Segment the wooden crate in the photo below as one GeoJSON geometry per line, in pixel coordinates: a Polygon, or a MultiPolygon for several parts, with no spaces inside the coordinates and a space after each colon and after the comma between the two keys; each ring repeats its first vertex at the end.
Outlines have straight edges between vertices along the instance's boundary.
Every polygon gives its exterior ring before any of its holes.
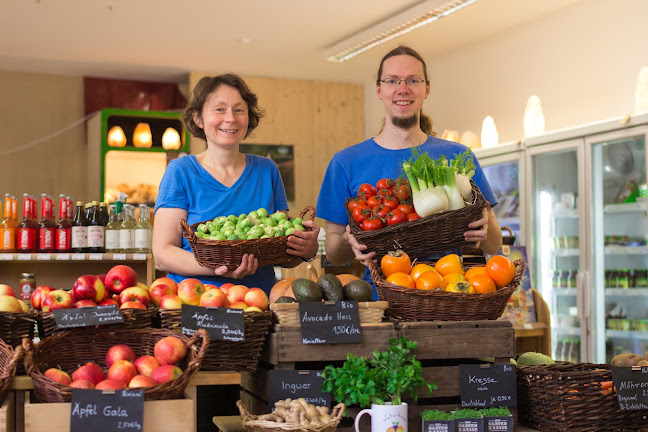
{"type": "MultiPolygon", "coordinates": [[[[195,401],[191,399],[176,399],[172,400],[146,401],[144,405],[144,432],[165,432],[196,431],[195,401]]],[[[25,419],[24,432],[70,432],[70,421],[71,403],[32,403],[28,392],[25,397],[24,413],[25,419]]]]}
{"type": "Polygon", "coordinates": [[[9,391],[3,403],[0,407],[0,432],[12,432],[16,431],[15,420],[15,416],[16,412],[15,407],[15,391],[9,391]]]}

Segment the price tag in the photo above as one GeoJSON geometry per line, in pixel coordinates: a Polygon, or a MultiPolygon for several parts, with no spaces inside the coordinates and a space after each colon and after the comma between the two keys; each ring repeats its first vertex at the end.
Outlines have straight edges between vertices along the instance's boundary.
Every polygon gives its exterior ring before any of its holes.
{"type": "Polygon", "coordinates": [[[13,254],[9,253],[4,253],[0,254],[0,260],[13,260],[13,254]]]}
{"type": "Polygon", "coordinates": [[[71,259],[74,260],[85,260],[85,254],[83,253],[74,253],[72,254],[71,255],[71,259]]]}
{"type": "Polygon", "coordinates": [[[103,306],[81,308],[59,309],[53,311],[54,318],[58,329],[81,327],[119,323],[123,323],[124,319],[120,311],[116,305],[107,305],[103,306]]]}
{"type": "Polygon", "coordinates": [[[331,402],[331,394],[321,391],[323,380],[320,370],[283,370],[271,369],[269,372],[268,395],[269,399],[269,406],[273,407],[275,402],[288,398],[294,399],[303,398],[310,404],[318,406],[326,406],[330,408],[331,402]]]}
{"type": "Polygon", "coordinates": [[[126,260],[126,254],[124,253],[117,253],[113,254],[113,260],[126,260]]]}
{"type": "Polygon", "coordinates": [[[92,253],[88,255],[88,259],[91,260],[101,260],[103,259],[103,255],[100,253],[92,253]]]}
{"type": "Polygon", "coordinates": [[[462,408],[470,408],[477,409],[491,407],[499,407],[503,406],[514,407],[517,405],[516,393],[517,395],[515,366],[510,364],[460,364],[459,375],[461,404],[462,408]]]}
{"type": "Polygon", "coordinates": [[[635,366],[631,367],[611,367],[614,387],[616,388],[618,403],[621,410],[644,410],[648,409],[648,366],[635,366]]]}
{"type": "Polygon", "coordinates": [[[532,323],[524,323],[523,327],[528,330],[532,330],[534,327],[532,323]]]}
{"type": "Polygon", "coordinates": [[[70,254],[68,253],[60,253],[56,254],[56,260],[70,260],[70,254]]]}
{"type": "Polygon", "coordinates": [[[71,413],[70,432],[84,432],[91,431],[95,432],[126,431],[141,432],[144,428],[144,390],[120,390],[103,392],[99,390],[78,389],[74,388],[71,395],[71,413]]]}
{"type": "Polygon", "coordinates": [[[302,343],[307,344],[336,343],[358,343],[362,342],[362,338],[358,305],[356,301],[320,302],[299,302],[299,310],[301,327],[302,343]]]}
{"type": "Polygon", "coordinates": [[[27,261],[32,260],[32,254],[28,253],[19,253],[17,257],[18,260],[21,261],[27,261]]]}
{"type": "Polygon", "coordinates": [[[47,253],[39,253],[41,254],[36,254],[37,260],[40,261],[46,261],[51,260],[51,254],[47,253]]]}
{"type": "Polygon", "coordinates": [[[142,253],[137,253],[133,254],[133,260],[138,260],[145,261],[147,256],[146,254],[142,253]]]}
{"type": "Polygon", "coordinates": [[[209,308],[183,304],[181,311],[181,319],[182,333],[186,335],[193,335],[197,329],[204,328],[213,339],[237,342],[241,342],[245,341],[245,329],[244,312],[240,309],[218,308],[209,308]]]}

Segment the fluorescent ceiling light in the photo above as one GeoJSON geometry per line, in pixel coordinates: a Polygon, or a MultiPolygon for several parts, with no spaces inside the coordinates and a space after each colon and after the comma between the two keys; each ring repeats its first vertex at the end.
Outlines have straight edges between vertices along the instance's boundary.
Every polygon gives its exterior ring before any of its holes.
{"type": "Polygon", "coordinates": [[[390,18],[380,22],[344,40],[325,50],[323,54],[326,60],[334,62],[343,62],[357,55],[404,34],[435,21],[473,3],[478,0],[426,0],[390,18]]]}

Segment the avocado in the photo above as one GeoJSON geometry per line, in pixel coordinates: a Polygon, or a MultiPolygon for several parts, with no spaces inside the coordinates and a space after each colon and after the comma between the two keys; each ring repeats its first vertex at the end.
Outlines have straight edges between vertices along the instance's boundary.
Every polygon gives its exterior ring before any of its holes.
{"type": "Polygon", "coordinates": [[[517,365],[529,366],[535,365],[552,364],[556,362],[550,357],[544,354],[535,352],[526,352],[519,355],[517,361],[517,365]]]}
{"type": "Polygon", "coordinates": [[[323,295],[323,299],[327,301],[338,301],[343,300],[343,287],[341,282],[335,275],[331,274],[322,274],[318,279],[317,284],[321,287],[323,295]]]}
{"type": "Polygon", "coordinates": [[[344,286],[343,292],[344,294],[344,298],[348,300],[363,301],[368,301],[372,299],[373,293],[373,287],[367,282],[363,280],[352,280],[344,286]]]}
{"type": "Polygon", "coordinates": [[[294,296],[297,301],[321,301],[323,297],[322,289],[317,283],[309,279],[301,278],[292,282],[292,288],[294,296]]]}
{"type": "Polygon", "coordinates": [[[279,297],[275,302],[276,303],[296,303],[297,301],[295,298],[286,296],[281,296],[283,297],[279,297]]]}

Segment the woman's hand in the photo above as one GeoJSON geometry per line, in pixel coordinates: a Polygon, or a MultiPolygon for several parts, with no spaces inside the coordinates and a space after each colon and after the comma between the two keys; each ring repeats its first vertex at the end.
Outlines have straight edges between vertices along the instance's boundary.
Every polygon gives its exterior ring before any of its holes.
{"type": "Polygon", "coordinates": [[[367,248],[367,246],[358,242],[358,241],[355,237],[351,232],[349,225],[346,225],[346,231],[342,237],[346,240],[351,247],[356,259],[364,265],[367,266],[369,260],[373,259],[375,255],[375,252],[363,253],[367,248]]]}
{"type": "Polygon", "coordinates": [[[244,254],[242,258],[240,266],[236,269],[229,272],[227,266],[223,266],[219,267],[214,270],[216,276],[221,276],[236,279],[241,279],[248,275],[253,274],[257,271],[258,267],[258,259],[252,254],[244,254]]]}
{"type": "Polygon", "coordinates": [[[295,230],[289,237],[287,243],[287,253],[293,255],[303,258],[305,260],[309,259],[315,256],[319,248],[318,239],[320,228],[314,221],[310,221],[303,221],[303,225],[311,229],[310,231],[299,231],[295,230]]]}

